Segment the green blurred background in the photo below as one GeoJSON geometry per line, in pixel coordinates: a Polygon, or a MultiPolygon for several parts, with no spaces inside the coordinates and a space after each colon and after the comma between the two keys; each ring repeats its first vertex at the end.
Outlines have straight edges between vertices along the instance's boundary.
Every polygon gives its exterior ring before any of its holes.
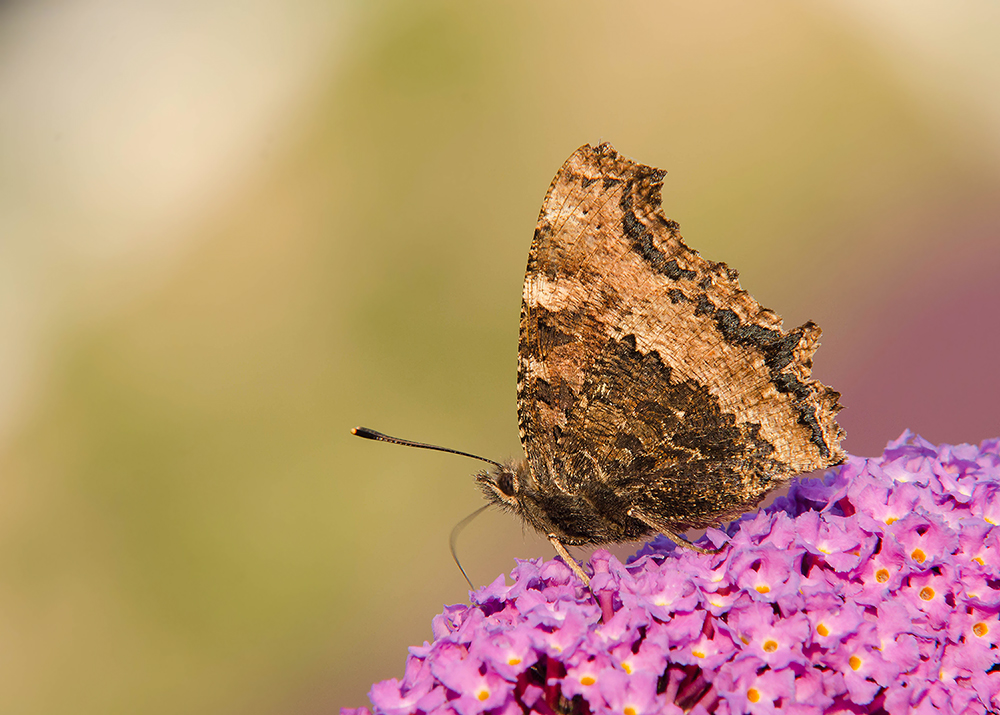
{"type": "MultiPolygon", "coordinates": [[[[864,0],[672,2],[332,2],[260,0],[131,4],[118,0],[36,1],[0,5],[0,709],[4,713],[326,713],[363,704],[372,681],[401,676],[407,647],[430,637],[430,617],[467,594],[446,546],[450,528],[481,503],[470,460],[359,441],[348,434],[357,423],[502,459],[519,453],[513,395],[518,312],[526,254],[544,191],[560,164],[582,143],[610,141],[626,155],[668,170],[663,202],[692,247],[740,269],[743,285],[792,326],[813,318],[826,330],[814,374],[842,391],[849,450],[869,456],[909,426],[934,441],[975,441],[1000,434],[1000,319],[1000,14],[995,3],[864,0]]],[[[513,566],[514,557],[551,556],[549,546],[502,514],[486,513],[466,530],[458,547],[472,579],[482,585],[513,566]]]]}

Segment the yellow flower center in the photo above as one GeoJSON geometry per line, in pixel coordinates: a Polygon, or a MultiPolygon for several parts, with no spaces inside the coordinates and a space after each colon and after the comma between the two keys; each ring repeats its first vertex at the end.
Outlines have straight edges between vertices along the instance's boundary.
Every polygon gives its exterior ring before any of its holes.
{"type": "Polygon", "coordinates": [[[875,576],[876,580],[880,583],[884,583],[888,581],[890,577],[888,570],[883,568],[876,571],[875,576]]]}
{"type": "Polygon", "coordinates": [[[759,585],[756,587],[756,591],[762,594],[765,594],[769,592],[770,588],[766,585],[759,585]]]}
{"type": "Polygon", "coordinates": [[[692,655],[695,657],[700,658],[706,658],[705,653],[704,653],[700,651],[692,651],[692,655]]]}
{"type": "Polygon", "coordinates": [[[622,668],[626,673],[631,674],[632,670],[630,666],[627,662],[622,662],[621,667],[622,665],[622,668]]]}
{"type": "Polygon", "coordinates": [[[769,640],[764,642],[763,647],[764,652],[772,653],[777,650],[778,646],[777,642],[773,640],[769,640]]]}
{"type": "Polygon", "coordinates": [[[824,636],[824,637],[829,635],[829,629],[823,623],[819,623],[817,627],[817,632],[820,636],[824,636]]]}
{"type": "Polygon", "coordinates": [[[628,706],[624,708],[624,715],[636,715],[636,710],[632,706],[628,706]]]}
{"type": "Polygon", "coordinates": [[[512,666],[515,666],[521,663],[521,659],[519,658],[514,657],[510,659],[509,658],[508,664],[512,666]]]}
{"type": "Polygon", "coordinates": [[[488,690],[484,688],[478,691],[477,696],[478,700],[483,701],[487,700],[489,698],[490,694],[488,690]]]}
{"type": "Polygon", "coordinates": [[[979,622],[973,625],[972,630],[975,635],[979,637],[985,636],[988,632],[988,627],[986,623],[983,622],[979,622]]]}
{"type": "Polygon", "coordinates": [[[922,600],[929,601],[933,599],[935,595],[934,591],[930,586],[926,586],[919,591],[919,596],[922,600]]]}
{"type": "Polygon", "coordinates": [[[750,702],[757,703],[760,699],[760,695],[758,691],[754,688],[750,688],[747,692],[747,698],[750,702]]]}
{"type": "Polygon", "coordinates": [[[921,549],[917,548],[911,553],[911,557],[918,563],[923,563],[926,559],[926,555],[921,549]]]}
{"type": "Polygon", "coordinates": [[[852,655],[849,660],[849,664],[852,669],[856,671],[860,668],[862,664],[862,660],[856,655],[852,655]]]}
{"type": "Polygon", "coordinates": [[[593,685],[597,681],[591,676],[587,675],[580,678],[580,683],[585,686],[593,685]]]}

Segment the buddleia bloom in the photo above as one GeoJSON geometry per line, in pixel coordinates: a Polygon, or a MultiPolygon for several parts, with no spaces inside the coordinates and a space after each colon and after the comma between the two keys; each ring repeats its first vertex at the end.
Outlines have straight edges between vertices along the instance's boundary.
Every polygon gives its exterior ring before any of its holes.
{"type": "Polygon", "coordinates": [[[658,536],[624,565],[603,549],[590,558],[591,588],[587,589],[562,561],[518,561],[509,584],[504,576],[471,594],[471,605],[449,606],[433,620],[433,641],[410,649],[403,677],[375,684],[370,693],[373,713],[389,715],[560,713],[639,715],[647,713],[878,713],[919,712],[986,713],[1000,709],[1000,439],[973,445],[933,445],[907,431],[877,459],[853,458],[821,479],[798,480],[768,508],[705,535],[716,547],[730,543],[716,555],[697,554],[658,536]]]}

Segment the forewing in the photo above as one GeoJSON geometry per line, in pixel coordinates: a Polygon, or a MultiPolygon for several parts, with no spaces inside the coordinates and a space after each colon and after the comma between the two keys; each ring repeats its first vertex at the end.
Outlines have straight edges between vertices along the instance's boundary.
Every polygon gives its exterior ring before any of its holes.
{"type": "Polygon", "coordinates": [[[692,517],[739,511],[737,501],[754,504],[778,479],[843,462],[842,429],[835,423],[839,394],[810,378],[811,358],[818,345],[819,328],[810,322],[785,334],[780,319],[741,289],[735,269],[706,260],[683,243],[676,223],[663,216],[660,193],[664,172],[623,158],[608,144],[578,149],[558,172],[545,197],[531,247],[523,292],[519,347],[518,412],[521,439],[535,478],[571,493],[584,493],[593,479],[645,496],[644,506],[672,519],[671,512],[692,517]]]}

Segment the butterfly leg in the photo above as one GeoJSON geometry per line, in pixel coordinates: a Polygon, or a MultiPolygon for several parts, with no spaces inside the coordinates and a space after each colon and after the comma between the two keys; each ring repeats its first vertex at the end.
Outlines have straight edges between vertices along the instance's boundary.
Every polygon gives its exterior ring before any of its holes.
{"type": "Polygon", "coordinates": [[[548,538],[554,547],[557,553],[564,561],[580,578],[588,588],[590,584],[589,579],[581,567],[577,562],[569,553],[565,546],[558,538],[555,534],[548,534],[548,538]]]}
{"type": "Polygon", "coordinates": [[[672,530],[666,522],[655,519],[637,508],[634,507],[628,511],[628,515],[641,521],[660,533],[664,535],[679,546],[689,549],[702,554],[715,554],[720,552],[722,548],[714,549],[706,549],[695,545],[682,538],[672,530]]]}

